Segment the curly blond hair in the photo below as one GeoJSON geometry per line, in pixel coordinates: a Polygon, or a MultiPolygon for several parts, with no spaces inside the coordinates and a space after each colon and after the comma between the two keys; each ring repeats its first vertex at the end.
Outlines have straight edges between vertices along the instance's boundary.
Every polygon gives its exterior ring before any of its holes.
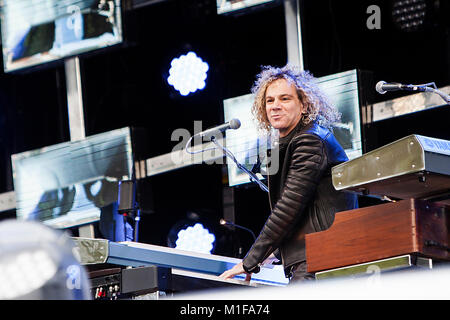
{"type": "Polygon", "coordinates": [[[330,128],[334,122],[339,121],[341,115],[329,101],[319,88],[316,82],[316,78],[313,77],[310,72],[301,70],[297,67],[288,64],[280,68],[269,66],[263,66],[262,71],[258,74],[251,90],[255,97],[252,109],[252,113],[258,123],[259,128],[267,131],[271,131],[271,125],[267,117],[266,108],[265,97],[268,86],[278,79],[284,79],[295,86],[298,96],[304,107],[305,112],[303,113],[300,121],[305,125],[309,124],[312,121],[317,121],[320,125],[330,128]]]}

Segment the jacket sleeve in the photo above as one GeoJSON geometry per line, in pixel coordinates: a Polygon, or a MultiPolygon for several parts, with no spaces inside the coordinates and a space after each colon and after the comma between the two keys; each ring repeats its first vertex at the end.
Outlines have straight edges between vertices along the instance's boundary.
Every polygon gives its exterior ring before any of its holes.
{"type": "Polygon", "coordinates": [[[292,155],[284,186],[279,199],[275,204],[257,239],[243,260],[243,267],[246,272],[259,272],[259,268],[262,262],[277,248],[287,235],[291,233],[302,216],[308,203],[315,193],[318,183],[326,168],[327,163],[325,146],[322,140],[317,136],[313,134],[302,134],[293,138],[291,145],[292,155]]]}

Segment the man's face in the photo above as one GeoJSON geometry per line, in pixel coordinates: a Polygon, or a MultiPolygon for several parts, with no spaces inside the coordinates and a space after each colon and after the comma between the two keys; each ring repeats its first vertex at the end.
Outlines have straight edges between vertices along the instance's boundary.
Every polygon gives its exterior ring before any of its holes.
{"type": "Polygon", "coordinates": [[[281,137],[288,135],[291,131],[297,125],[300,120],[302,115],[303,105],[298,96],[295,86],[284,79],[278,79],[271,83],[267,88],[265,98],[267,116],[270,123],[275,129],[278,129],[281,137]]]}

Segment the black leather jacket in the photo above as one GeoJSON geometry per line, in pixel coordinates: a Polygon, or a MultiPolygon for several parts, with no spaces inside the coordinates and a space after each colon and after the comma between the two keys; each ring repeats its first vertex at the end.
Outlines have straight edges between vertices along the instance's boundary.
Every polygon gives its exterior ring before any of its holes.
{"type": "Polygon", "coordinates": [[[269,194],[274,192],[275,188],[279,188],[279,199],[271,199],[272,210],[259,236],[243,260],[244,270],[248,272],[258,272],[261,263],[278,248],[286,274],[289,277],[290,267],[306,260],[305,243],[305,234],[325,230],[331,226],[336,212],[357,208],[357,197],[352,194],[336,191],[332,184],[331,177],[331,168],[336,165],[348,159],[343,149],[329,130],[313,122],[306,126],[298,125],[294,130],[296,131],[288,144],[283,162],[280,166],[281,173],[279,185],[270,185],[270,175],[269,179],[269,194]]]}

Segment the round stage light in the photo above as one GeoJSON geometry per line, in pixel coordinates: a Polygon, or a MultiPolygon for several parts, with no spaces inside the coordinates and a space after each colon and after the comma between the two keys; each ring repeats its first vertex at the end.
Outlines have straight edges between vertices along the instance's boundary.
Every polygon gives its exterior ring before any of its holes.
{"type": "Polygon", "coordinates": [[[174,87],[181,95],[185,96],[196,91],[204,88],[206,84],[207,72],[209,68],[208,64],[199,57],[193,52],[191,51],[186,54],[172,60],[168,78],[167,79],[168,83],[174,87]]]}
{"type": "Polygon", "coordinates": [[[60,230],[53,229],[37,221],[12,220],[0,222],[0,281],[2,288],[0,292],[0,299],[39,300],[85,300],[90,299],[90,285],[87,272],[79,262],[79,252],[75,250],[76,246],[68,236],[60,230]]]}
{"type": "Polygon", "coordinates": [[[395,23],[401,30],[408,31],[414,31],[420,28],[424,23],[427,9],[427,5],[425,0],[398,0],[393,2],[392,16],[395,23]]]}
{"type": "Polygon", "coordinates": [[[211,232],[200,223],[197,223],[193,225],[179,231],[177,235],[178,237],[174,244],[176,244],[175,248],[183,250],[192,251],[202,253],[211,253],[214,246],[215,238],[214,234],[210,233],[211,232]]]}

